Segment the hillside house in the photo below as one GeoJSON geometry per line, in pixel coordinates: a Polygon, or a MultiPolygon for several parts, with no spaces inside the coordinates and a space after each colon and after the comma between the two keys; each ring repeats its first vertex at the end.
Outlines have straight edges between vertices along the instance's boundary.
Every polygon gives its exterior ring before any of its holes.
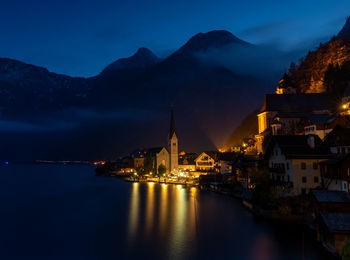
{"type": "Polygon", "coordinates": [[[329,147],[331,153],[340,156],[350,153],[350,127],[341,125],[338,125],[325,137],[324,142],[327,147],[329,147]]]}
{"type": "Polygon", "coordinates": [[[317,136],[313,135],[306,136],[302,135],[279,135],[275,136],[272,136],[264,156],[268,163],[270,178],[280,184],[290,184],[292,188],[290,194],[291,195],[298,195],[308,193],[310,190],[321,186],[321,176],[319,167],[319,163],[332,157],[331,156],[327,149],[323,148],[321,139],[317,136]]]}
{"type": "Polygon", "coordinates": [[[265,95],[263,104],[258,114],[258,135],[255,136],[256,141],[256,147],[258,154],[264,151],[262,146],[265,136],[272,132],[272,134],[294,134],[299,131],[302,125],[299,125],[300,121],[304,118],[307,113],[330,115],[331,113],[331,99],[327,94],[321,93],[311,93],[307,94],[269,94],[265,95]]]}
{"type": "Polygon", "coordinates": [[[350,186],[350,153],[347,154],[336,157],[338,158],[329,159],[320,163],[321,175],[324,187],[329,190],[342,191],[349,192],[350,186]]]}

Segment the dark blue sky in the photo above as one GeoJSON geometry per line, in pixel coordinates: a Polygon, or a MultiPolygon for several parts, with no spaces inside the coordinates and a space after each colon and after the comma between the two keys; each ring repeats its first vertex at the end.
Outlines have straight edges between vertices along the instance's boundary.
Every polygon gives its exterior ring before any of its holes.
{"type": "Polygon", "coordinates": [[[45,67],[51,71],[76,76],[92,76],[100,72],[105,66],[119,58],[132,55],[139,47],[146,46],[160,56],[165,56],[186,42],[190,37],[199,32],[205,32],[216,29],[226,29],[242,39],[258,44],[273,44],[283,49],[305,48],[335,34],[341,27],[350,13],[350,0],[325,1],[315,0],[299,1],[293,0],[273,1],[263,0],[237,1],[179,0],[175,1],[159,0],[127,0],[121,1],[101,0],[97,1],[87,0],[2,0],[0,10],[0,57],[9,57],[45,67]]]}

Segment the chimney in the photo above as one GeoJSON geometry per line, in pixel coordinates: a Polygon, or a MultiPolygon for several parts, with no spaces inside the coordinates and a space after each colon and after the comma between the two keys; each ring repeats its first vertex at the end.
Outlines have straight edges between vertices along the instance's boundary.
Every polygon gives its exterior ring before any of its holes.
{"type": "Polygon", "coordinates": [[[315,147],[315,136],[313,135],[308,135],[308,139],[307,140],[308,144],[310,147],[310,148],[314,149],[315,147]]]}

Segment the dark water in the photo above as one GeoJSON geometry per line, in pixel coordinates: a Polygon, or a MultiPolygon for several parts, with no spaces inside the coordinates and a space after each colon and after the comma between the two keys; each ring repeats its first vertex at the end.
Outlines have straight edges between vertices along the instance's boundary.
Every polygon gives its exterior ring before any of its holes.
{"type": "Polygon", "coordinates": [[[326,259],[311,235],[291,225],[278,225],[255,219],[239,202],[232,198],[174,185],[128,183],[120,180],[94,176],[94,169],[88,166],[43,165],[12,165],[0,167],[0,259],[191,259],[195,258],[204,259],[302,259],[304,250],[304,259],[326,259]]]}

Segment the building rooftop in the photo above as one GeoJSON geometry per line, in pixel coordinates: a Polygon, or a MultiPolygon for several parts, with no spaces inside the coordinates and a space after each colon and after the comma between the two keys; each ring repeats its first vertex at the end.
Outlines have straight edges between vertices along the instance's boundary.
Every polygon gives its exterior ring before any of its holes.
{"type": "Polygon", "coordinates": [[[311,158],[309,159],[316,158],[328,159],[332,157],[327,148],[322,146],[322,142],[320,138],[316,135],[307,135],[309,136],[301,135],[275,135],[271,137],[271,138],[266,151],[265,156],[269,156],[273,149],[276,143],[278,145],[284,155],[288,158],[298,159],[298,158],[302,159],[311,158]],[[309,138],[314,137],[314,142],[315,148],[311,148],[308,142],[309,138]]]}
{"type": "Polygon", "coordinates": [[[331,109],[331,99],[328,94],[322,93],[305,93],[301,94],[265,94],[264,102],[259,112],[261,113],[267,111],[273,111],[296,112],[301,112],[322,111],[331,109]]]}
{"type": "Polygon", "coordinates": [[[348,193],[347,192],[339,191],[320,190],[313,190],[312,193],[318,202],[325,202],[344,203],[350,203],[350,197],[348,193]]]}
{"type": "Polygon", "coordinates": [[[346,146],[350,145],[350,127],[346,126],[338,125],[325,137],[324,143],[329,146],[346,146]]]}
{"type": "Polygon", "coordinates": [[[350,153],[346,154],[342,156],[338,156],[335,158],[324,161],[319,164],[328,165],[336,165],[342,162],[346,159],[350,158],[350,153]]]}
{"type": "Polygon", "coordinates": [[[151,154],[157,154],[165,147],[154,147],[156,148],[151,148],[147,149],[147,152],[151,154]]]}
{"type": "Polygon", "coordinates": [[[345,233],[349,234],[350,232],[350,214],[342,213],[326,213],[321,215],[323,221],[326,225],[330,232],[335,233],[345,233]]]}

